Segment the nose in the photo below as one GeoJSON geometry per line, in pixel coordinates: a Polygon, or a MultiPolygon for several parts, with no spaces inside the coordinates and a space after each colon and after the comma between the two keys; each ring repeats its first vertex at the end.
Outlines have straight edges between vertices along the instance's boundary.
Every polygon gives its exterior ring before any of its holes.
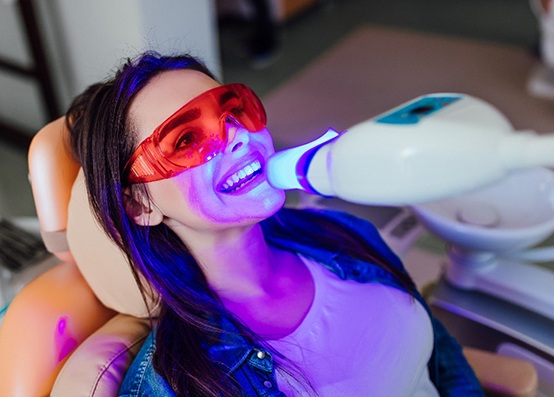
{"type": "Polygon", "coordinates": [[[249,131],[238,123],[226,122],[225,126],[227,134],[227,145],[225,150],[231,152],[235,152],[241,148],[245,144],[249,143],[249,131]]]}

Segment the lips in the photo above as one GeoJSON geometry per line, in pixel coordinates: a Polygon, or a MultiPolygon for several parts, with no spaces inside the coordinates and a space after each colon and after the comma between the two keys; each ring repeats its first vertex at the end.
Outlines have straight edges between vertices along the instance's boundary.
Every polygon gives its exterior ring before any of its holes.
{"type": "Polygon", "coordinates": [[[237,192],[252,182],[259,175],[263,173],[262,159],[258,158],[253,158],[237,168],[233,169],[231,173],[227,174],[218,185],[218,191],[226,194],[237,192]]]}

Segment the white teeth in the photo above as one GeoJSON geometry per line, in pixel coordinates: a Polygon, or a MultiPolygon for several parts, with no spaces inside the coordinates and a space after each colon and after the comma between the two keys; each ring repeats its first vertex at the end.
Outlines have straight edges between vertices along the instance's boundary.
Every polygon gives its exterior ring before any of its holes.
{"type": "MultiPolygon", "coordinates": [[[[252,163],[246,166],[242,169],[236,173],[230,176],[223,185],[223,189],[227,190],[231,189],[238,182],[251,175],[258,170],[261,169],[261,163],[257,160],[252,163]]],[[[244,183],[241,183],[241,187],[242,185],[244,183]]]]}

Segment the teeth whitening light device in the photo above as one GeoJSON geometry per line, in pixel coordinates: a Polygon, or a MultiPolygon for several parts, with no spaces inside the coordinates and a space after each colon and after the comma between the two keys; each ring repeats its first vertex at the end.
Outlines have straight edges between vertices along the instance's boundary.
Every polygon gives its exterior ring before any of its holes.
{"type": "Polygon", "coordinates": [[[268,160],[268,179],[273,186],[282,189],[298,189],[325,196],[334,196],[353,203],[373,205],[410,205],[422,223],[431,231],[449,243],[447,281],[460,288],[478,290],[500,297],[554,320],[554,273],[530,263],[554,260],[554,249],[527,249],[546,239],[554,230],[554,172],[542,167],[554,166],[554,135],[537,135],[529,131],[515,131],[507,118],[491,105],[474,97],[458,94],[433,94],[417,98],[382,115],[356,125],[341,133],[330,130],[319,139],[301,146],[278,152],[268,160]]]}

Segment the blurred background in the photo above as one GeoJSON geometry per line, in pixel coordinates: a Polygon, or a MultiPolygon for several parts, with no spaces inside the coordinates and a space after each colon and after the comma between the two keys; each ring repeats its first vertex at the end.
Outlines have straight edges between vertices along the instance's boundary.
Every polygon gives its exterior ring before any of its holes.
{"type": "MultiPolygon", "coordinates": [[[[0,217],[34,216],[34,207],[27,179],[26,149],[33,134],[49,121],[61,115],[72,99],[87,86],[106,77],[121,60],[148,49],[164,52],[188,51],[204,59],[208,66],[225,82],[244,82],[270,103],[269,113],[278,106],[271,100],[275,93],[362,26],[397,29],[410,35],[423,33],[457,40],[461,39],[520,49],[531,57],[535,56],[539,37],[537,20],[527,0],[293,0],[272,0],[258,2],[249,0],[117,0],[97,0],[93,2],[84,0],[1,0],[0,5],[0,217]]],[[[417,81],[418,73],[404,62],[403,54],[399,50],[396,62],[417,81]]],[[[339,69],[333,78],[335,84],[340,84],[343,75],[339,69]]],[[[378,60],[381,54],[365,54],[378,60]]],[[[373,73],[369,64],[366,73],[373,73]]],[[[357,61],[345,59],[345,63],[357,61]]],[[[378,98],[380,93],[371,93],[378,98]]]]}

